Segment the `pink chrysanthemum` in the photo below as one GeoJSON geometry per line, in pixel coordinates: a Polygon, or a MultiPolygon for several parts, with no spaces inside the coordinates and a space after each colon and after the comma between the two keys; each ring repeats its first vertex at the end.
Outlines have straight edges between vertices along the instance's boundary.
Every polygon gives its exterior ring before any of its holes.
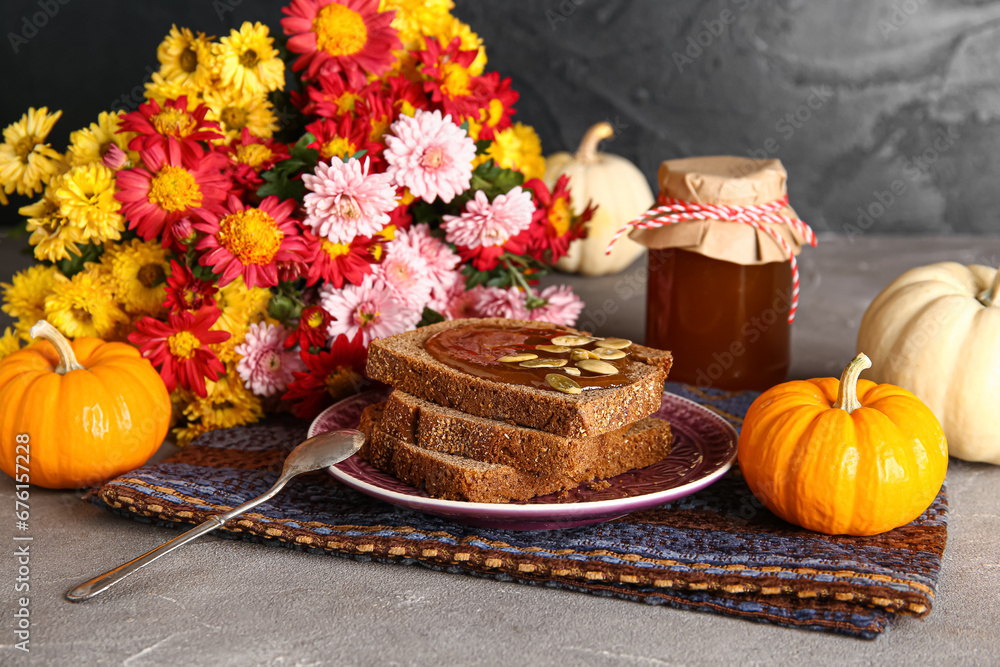
{"type": "Polygon", "coordinates": [[[494,287],[483,287],[476,291],[477,301],[474,308],[477,317],[496,318],[528,319],[528,311],[525,305],[525,295],[515,287],[504,288],[494,287]]]}
{"type": "Polygon", "coordinates": [[[448,242],[471,248],[482,246],[501,246],[509,239],[530,226],[535,208],[530,193],[517,186],[505,194],[497,195],[491,203],[483,191],[477,191],[475,197],[467,203],[464,211],[460,216],[444,215],[443,227],[446,231],[446,238],[448,242]]]}
{"type": "Polygon", "coordinates": [[[429,277],[427,261],[420,255],[419,251],[408,245],[401,244],[396,240],[387,245],[386,255],[382,262],[373,269],[375,275],[381,277],[388,286],[396,300],[409,309],[421,312],[430,299],[434,281],[429,277]]]}
{"type": "Polygon", "coordinates": [[[320,290],[320,304],[333,318],[328,330],[329,337],[333,339],[342,334],[353,340],[358,331],[362,332],[364,346],[368,345],[371,341],[414,328],[421,318],[421,313],[407,308],[395,298],[389,286],[379,277],[368,275],[360,286],[348,285],[339,290],[325,284],[320,290]]]}
{"type": "Polygon", "coordinates": [[[447,203],[469,188],[472,174],[472,161],[477,153],[475,143],[464,130],[453,122],[450,115],[443,116],[439,110],[431,111],[417,110],[413,117],[402,115],[391,126],[391,134],[386,136],[384,158],[389,164],[387,171],[397,185],[407,187],[411,193],[429,203],[438,198],[447,203]]]}
{"type": "Polygon", "coordinates": [[[476,317],[473,309],[478,297],[471,291],[466,291],[466,280],[464,276],[456,271],[449,275],[449,280],[438,284],[432,289],[431,298],[427,306],[442,315],[447,319],[456,319],[466,317],[476,317]]]}
{"type": "Polygon", "coordinates": [[[451,282],[461,258],[445,243],[432,235],[428,224],[421,223],[396,232],[393,246],[406,246],[414,249],[426,262],[427,274],[432,282],[443,285],[451,282]]]}
{"type": "Polygon", "coordinates": [[[535,293],[535,297],[544,301],[544,304],[537,306],[529,311],[527,319],[548,322],[556,324],[570,326],[574,325],[584,307],[584,303],[572,290],[568,285],[555,285],[544,289],[539,293],[535,293]]]}
{"type": "Polygon", "coordinates": [[[335,156],[328,164],[322,162],[316,166],[314,174],[303,174],[303,182],[309,191],[304,198],[306,214],[305,225],[312,228],[317,235],[324,237],[335,243],[349,243],[357,236],[373,236],[390,222],[389,213],[397,207],[396,190],[387,174],[368,174],[369,162],[366,158],[363,164],[353,157],[346,162],[335,156]]]}
{"type": "Polygon", "coordinates": [[[237,364],[237,371],[248,389],[258,396],[271,396],[278,393],[283,393],[294,379],[292,372],[305,372],[305,365],[296,351],[286,349],[284,343],[289,333],[283,326],[264,323],[250,325],[243,343],[235,347],[235,351],[241,357],[237,364]]]}
{"type": "Polygon", "coordinates": [[[279,202],[276,196],[268,196],[255,208],[244,204],[235,195],[230,195],[226,209],[219,215],[206,212],[202,214],[204,221],[195,225],[195,229],[207,234],[198,244],[197,249],[206,251],[199,259],[200,264],[211,267],[214,273],[220,274],[219,285],[225,286],[241,275],[248,287],[269,287],[279,284],[279,262],[300,261],[306,247],[295,221],[289,217],[295,208],[295,201],[290,199],[279,202]]]}
{"type": "Polygon", "coordinates": [[[321,74],[344,73],[353,87],[360,88],[366,83],[365,72],[379,76],[389,70],[396,57],[391,52],[403,48],[396,29],[391,24],[396,14],[395,10],[379,12],[379,0],[295,0],[281,11],[287,16],[280,21],[288,38],[288,50],[301,55],[292,66],[295,71],[306,70],[305,78],[312,79],[321,74]]]}

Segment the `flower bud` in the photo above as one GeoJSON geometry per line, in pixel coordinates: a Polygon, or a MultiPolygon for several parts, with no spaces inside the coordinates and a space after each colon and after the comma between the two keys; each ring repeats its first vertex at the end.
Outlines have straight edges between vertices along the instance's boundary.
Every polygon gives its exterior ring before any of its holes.
{"type": "Polygon", "coordinates": [[[112,143],[102,159],[102,164],[110,169],[116,171],[130,166],[130,161],[128,155],[116,144],[112,143]]]}

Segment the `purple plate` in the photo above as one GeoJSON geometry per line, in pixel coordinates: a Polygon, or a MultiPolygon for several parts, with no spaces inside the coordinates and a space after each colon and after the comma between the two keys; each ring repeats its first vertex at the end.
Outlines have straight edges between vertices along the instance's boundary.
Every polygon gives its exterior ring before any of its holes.
{"type": "MultiPolygon", "coordinates": [[[[389,503],[473,526],[509,530],[544,530],[569,528],[602,522],[678,499],[707,487],[727,472],[736,458],[738,434],[728,422],[708,409],[682,397],[665,392],[660,409],[653,416],[670,421],[674,438],[671,454],[659,463],[608,479],[609,485],[587,483],[569,491],[540,496],[524,502],[491,504],[437,499],[373,467],[356,455],[330,468],[330,473],[339,481],[361,492],[389,503]]],[[[345,399],[327,409],[316,418],[309,429],[309,437],[332,429],[357,428],[363,408],[387,397],[385,391],[371,391],[345,399]]]]}

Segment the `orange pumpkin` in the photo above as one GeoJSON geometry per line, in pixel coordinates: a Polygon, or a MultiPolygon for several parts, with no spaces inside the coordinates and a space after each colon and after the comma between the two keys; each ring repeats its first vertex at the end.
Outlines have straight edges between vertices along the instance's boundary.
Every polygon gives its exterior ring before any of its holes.
{"type": "Polygon", "coordinates": [[[44,319],[33,326],[30,335],[46,339],[12,354],[0,362],[0,469],[16,479],[47,488],[74,488],[95,484],[141,465],[158,449],[167,432],[172,407],[165,385],[154,368],[133,346],[86,337],[70,343],[44,319]]]}
{"type": "Polygon", "coordinates": [[[788,522],[817,532],[861,536],[881,533],[909,523],[930,506],[944,481],[948,460],[946,438],[934,414],[916,396],[901,387],[857,379],[862,371],[872,366],[867,356],[859,353],[840,377],[782,383],[763,393],[752,403],[744,422],[738,446],[738,458],[744,478],[755,496],[770,510],[788,522]]]}

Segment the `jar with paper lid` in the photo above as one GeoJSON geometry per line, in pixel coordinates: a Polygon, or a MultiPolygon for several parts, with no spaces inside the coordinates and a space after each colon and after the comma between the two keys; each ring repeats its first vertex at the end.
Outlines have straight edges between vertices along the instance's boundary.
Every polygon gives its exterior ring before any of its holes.
{"type": "Polygon", "coordinates": [[[704,387],[763,390],[786,379],[790,363],[791,323],[794,319],[798,296],[797,256],[803,244],[815,245],[815,236],[789,206],[786,187],[787,174],[780,161],[721,156],[678,159],[663,162],[659,171],[660,192],[657,206],[632,223],[630,237],[649,249],[648,263],[646,345],[671,350],[675,358],[669,379],[704,387]]]}

